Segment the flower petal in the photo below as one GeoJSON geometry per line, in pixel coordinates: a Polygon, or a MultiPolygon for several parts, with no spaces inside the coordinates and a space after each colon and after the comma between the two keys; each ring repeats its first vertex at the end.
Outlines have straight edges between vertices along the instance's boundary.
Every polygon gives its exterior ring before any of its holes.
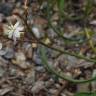
{"type": "Polygon", "coordinates": [[[21,26],[22,27],[17,27],[17,29],[15,30],[21,31],[25,28],[21,26]]]}
{"type": "Polygon", "coordinates": [[[16,22],[15,26],[14,24],[14,28],[15,30],[18,26],[19,27],[20,22],[16,22]]]}

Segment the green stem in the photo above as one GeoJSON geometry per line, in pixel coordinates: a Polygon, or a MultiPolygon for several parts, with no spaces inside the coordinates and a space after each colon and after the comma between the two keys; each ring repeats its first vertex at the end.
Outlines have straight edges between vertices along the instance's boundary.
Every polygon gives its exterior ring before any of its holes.
{"type": "Polygon", "coordinates": [[[96,80],[96,77],[86,80],[77,80],[69,77],[65,75],[61,72],[59,72],[55,71],[53,67],[48,64],[46,54],[45,56],[46,51],[45,53],[45,48],[43,46],[41,49],[40,47],[41,57],[42,63],[48,70],[48,71],[52,73],[58,77],[73,83],[88,83],[92,81],[96,80]],[[61,73],[63,74],[60,74],[61,73]]]}
{"type": "MultiPolygon", "coordinates": [[[[32,31],[30,27],[31,26],[27,26],[29,25],[24,21],[25,24],[28,30],[32,35],[35,40],[37,40],[38,43],[53,50],[63,54],[65,54],[77,57],[77,58],[86,60],[87,61],[96,63],[96,60],[95,59],[91,59],[86,57],[85,56],[74,53],[73,53],[66,51],[58,49],[54,47],[48,45],[39,40],[32,31]]],[[[23,18],[23,20],[24,20],[24,19],[23,18]]]]}
{"type": "Polygon", "coordinates": [[[43,43],[44,42],[38,41],[38,43],[46,47],[51,49],[60,53],[65,54],[76,57],[76,58],[83,59],[90,62],[96,63],[96,60],[95,59],[91,59],[86,57],[85,56],[74,53],[73,53],[59,49],[56,48],[43,43]]]}
{"type": "MultiPolygon", "coordinates": [[[[40,49],[41,53],[41,58],[43,62],[43,64],[47,67],[47,71],[48,70],[57,76],[65,80],[67,80],[74,83],[85,83],[90,82],[94,80],[96,80],[96,77],[92,78],[88,80],[77,80],[67,77],[64,75],[62,75],[56,71],[50,66],[49,65],[47,61],[46,54],[45,56],[45,51],[43,50],[46,50],[42,48],[40,49]]],[[[38,43],[44,46],[52,49],[58,52],[69,55],[74,56],[78,58],[86,60],[92,62],[96,63],[96,60],[87,58],[88,57],[83,56],[73,53],[72,53],[58,49],[45,44],[46,43],[44,43],[37,38],[36,37],[34,33],[32,31],[30,27],[29,25],[28,27],[28,25],[23,18],[25,24],[29,31],[30,33],[31,31],[31,33],[34,38],[35,39],[36,39],[38,43]]]]}
{"type": "MultiPolygon", "coordinates": [[[[89,42],[89,44],[93,51],[94,52],[96,53],[96,49],[95,49],[92,39],[90,39],[89,42]]],[[[89,38],[93,38],[91,37],[89,32],[91,31],[86,28],[85,29],[86,36],[89,40],[89,38]]]]}
{"type": "MultiPolygon", "coordinates": [[[[37,40],[38,43],[44,46],[56,51],[60,53],[69,55],[74,56],[78,58],[83,59],[87,61],[96,63],[96,60],[87,58],[87,57],[73,53],[72,53],[62,50],[56,48],[48,45],[39,40],[32,31],[30,27],[31,26],[27,26],[29,25],[24,21],[25,24],[28,29],[28,30],[32,35],[35,40],[37,40]]],[[[24,19],[23,18],[23,20],[24,20],[24,19]]]]}
{"type": "Polygon", "coordinates": [[[47,15],[48,25],[48,26],[52,28],[57,35],[64,40],[64,42],[75,44],[77,43],[80,44],[84,43],[84,42],[88,40],[81,40],[83,41],[79,40],[70,38],[68,38],[62,35],[62,32],[53,26],[50,19],[51,18],[50,13],[50,9],[51,11],[50,6],[50,0],[48,0],[47,15]]]}

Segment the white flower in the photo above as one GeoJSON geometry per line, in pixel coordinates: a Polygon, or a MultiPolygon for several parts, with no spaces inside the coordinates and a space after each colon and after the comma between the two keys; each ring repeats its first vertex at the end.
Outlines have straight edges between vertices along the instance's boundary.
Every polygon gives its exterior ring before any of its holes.
{"type": "Polygon", "coordinates": [[[20,38],[20,35],[24,32],[22,32],[24,28],[22,28],[24,27],[19,24],[21,23],[17,21],[15,25],[10,24],[10,26],[6,25],[4,30],[4,34],[9,36],[7,37],[10,38],[14,40],[15,42],[17,38],[20,38]]]}
{"type": "Polygon", "coordinates": [[[37,38],[40,38],[40,33],[38,28],[36,27],[32,27],[32,30],[34,34],[37,38]]]}

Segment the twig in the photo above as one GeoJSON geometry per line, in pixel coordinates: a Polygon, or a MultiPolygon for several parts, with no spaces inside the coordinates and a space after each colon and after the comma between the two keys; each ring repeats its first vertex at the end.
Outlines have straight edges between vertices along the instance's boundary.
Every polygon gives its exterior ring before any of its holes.
{"type": "Polygon", "coordinates": [[[59,92],[56,92],[55,96],[60,96],[60,95],[66,86],[67,86],[68,82],[66,80],[63,85],[61,86],[63,87],[59,87],[61,88],[57,91],[59,92]]]}

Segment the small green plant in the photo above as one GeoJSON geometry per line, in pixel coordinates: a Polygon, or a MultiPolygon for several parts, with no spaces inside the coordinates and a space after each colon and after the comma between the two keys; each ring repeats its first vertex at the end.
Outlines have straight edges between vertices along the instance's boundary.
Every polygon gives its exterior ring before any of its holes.
{"type": "MultiPolygon", "coordinates": [[[[47,44],[46,44],[44,40],[45,39],[39,38],[40,33],[39,33],[38,29],[34,28],[31,27],[34,27],[27,22],[28,16],[29,15],[28,12],[29,11],[28,8],[29,8],[27,4],[28,2],[28,0],[25,0],[24,12],[24,16],[15,13],[15,15],[17,15],[22,21],[22,25],[23,23],[24,29],[27,31],[24,33],[22,33],[26,35],[28,32],[31,36],[30,41],[32,41],[32,40],[36,42],[36,43],[41,45],[41,46],[40,50],[42,63],[47,70],[51,73],[55,75],[59,78],[61,78],[70,82],[75,83],[88,83],[96,80],[96,76],[87,80],[79,80],[72,78],[68,77],[62,72],[55,71],[55,69],[51,66],[50,65],[49,63],[48,65],[48,59],[46,55],[46,49],[44,48],[49,48],[61,54],[65,54],[76,57],[77,58],[82,59],[89,62],[94,62],[92,63],[96,64],[96,58],[93,58],[93,60],[90,56],[90,58],[85,55],[82,54],[82,55],[78,53],[67,50],[66,51],[63,47],[64,50],[58,49],[62,46],[59,46],[59,48],[55,48],[53,45],[47,44]]],[[[58,40],[63,40],[64,46],[68,45],[67,44],[67,43],[74,46],[76,44],[78,44],[80,46],[84,44],[88,43],[89,48],[91,48],[93,52],[95,52],[96,54],[96,50],[93,43],[91,39],[92,39],[92,37],[90,33],[90,29],[89,31],[85,25],[84,28],[83,32],[82,32],[85,37],[85,38],[81,39],[83,38],[78,39],[74,39],[74,37],[69,38],[64,36],[64,29],[62,32],[61,27],[61,23],[58,22],[60,21],[64,22],[64,19],[66,19],[66,16],[64,16],[65,14],[64,15],[65,9],[65,4],[66,4],[65,0],[57,0],[51,1],[53,0],[47,0],[46,2],[47,4],[46,9],[46,13],[47,15],[45,16],[48,22],[47,26],[52,29],[58,38],[58,40]],[[53,25],[51,20],[52,16],[52,14],[54,13],[53,10],[54,5],[55,3],[59,11],[57,11],[59,15],[59,21],[58,20],[57,25],[53,25]],[[53,12],[51,14],[50,15],[50,11],[53,12]]],[[[22,31],[23,27],[19,26],[19,25],[18,21],[13,27],[12,23],[10,28],[10,25],[9,28],[10,30],[5,31],[7,32],[6,34],[8,37],[9,38],[14,40],[15,41],[18,39],[20,39],[20,36],[22,32],[19,31],[22,31]],[[10,29],[11,28],[13,29],[10,29]]],[[[83,14],[85,17],[89,15],[92,10],[92,4],[91,0],[88,0],[87,4],[85,8],[85,13],[83,14]]],[[[96,93],[78,93],[74,96],[95,96],[96,94],[96,93]]],[[[39,2],[41,5],[43,1],[39,1],[39,2]]],[[[51,40],[49,36],[48,38],[47,36],[47,39],[49,38],[51,40]]],[[[54,38],[52,38],[53,40],[54,42],[54,38]]],[[[46,36],[44,35],[45,37],[42,38],[45,38],[46,36]]]]}

